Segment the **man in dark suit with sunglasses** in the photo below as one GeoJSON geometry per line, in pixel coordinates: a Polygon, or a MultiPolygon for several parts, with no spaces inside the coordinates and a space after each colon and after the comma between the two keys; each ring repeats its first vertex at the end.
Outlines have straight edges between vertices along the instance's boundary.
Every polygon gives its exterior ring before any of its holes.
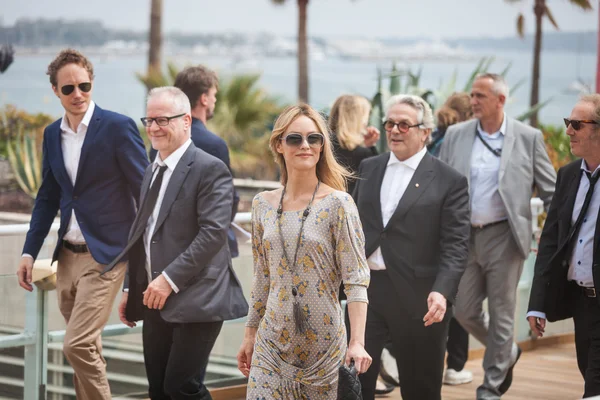
{"type": "Polygon", "coordinates": [[[63,349],[65,356],[74,370],[74,386],[77,399],[112,399],[106,375],[106,363],[101,353],[101,331],[109,317],[115,297],[122,284],[126,268],[124,260],[108,274],[100,275],[105,265],[110,263],[125,247],[128,233],[136,214],[136,207],[144,172],[148,162],[143,142],[133,120],[125,116],[102,109],[91,100],[94,74],[91,62],[77,50],[62,50],[50,64],[47,71],[54,92],[65,110],[64,116],[47,127],[44,133],[42,183],[38,192],[17,275],[20,286],[29,291],[33,289],[31,283],[33,264],[59,210],[61,214],[57,245],[52,256],[52,262],[58,260],[56,289],[60,310],[67,324],[63,349]]]}
{"type": "Polygon", "coordinates": [[[584,398],[600,395],[600,348],[594,344],[600,332],[600,221],[598,217],[600,206],[600,191],[595,186],[600,173],[600,94],[592,94],[582,98],[573,109],[569,119],[565,119],[572,153],[581,158],[561,168],[558,172],[555,195],[550,206],[540,241],[527,316],[532,332],[538,336],[543,336],[547,320],[552,322],[569,318],[574,318],[576,352],[579,369],[585,381],[584,398]]]}

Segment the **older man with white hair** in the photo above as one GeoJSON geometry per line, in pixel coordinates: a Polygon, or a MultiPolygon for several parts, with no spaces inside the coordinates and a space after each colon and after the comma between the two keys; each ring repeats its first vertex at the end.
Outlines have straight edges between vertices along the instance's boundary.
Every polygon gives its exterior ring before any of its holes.
{"type": "Polygon", "coordinates": [[[553,196],[556,174],[547,154],[542,134],[539,130],[508,117],[504,111],[504,106],[509,95],[508,87],[501,75],[486,73],[478,76],[474,81],[471,92],[471,104],[475,119],[451,126],[447,131],[440,153],[440,158],[469,178],[471,209],[470,221],[471,225],[470,250],[468,264],[460,284],[455,311],[455,316],[462,326],[486,347],[483,365],[485,375],[483,384],[477,389],[477,399],[499,399],[508,389],[512,382],[513,369],[522,351],[514,342],[514,320],[517,287],[525,260],[531,249],[532,235],[530,201],[535,188],[547,209],[553,196]],[[483,311],[483,302],[487,297],[489,314],[483,311]]]}
{"type": "Polygon", "coordinates": [[[364,160],[360,166],[358,175],[364,178],[357,182],[353,195],[358,207],[366,239],[366,254],[371,271],[371,281],[368,291],[369,302],[366,331],[365,348],[374,359],[371,368],[361,376],[363,399],[373,400],[383,345],[391,338],[398,368],[403,400],[440,400],[448,324],[451,317],[449,302],[453,302],[467,260],[469,231],[469,203],[467,179],[455,170],[428,154],[426,147],[434,123],[431,108],[424,100],[416,96],[400,95],[391,98],[386,105],[385,129],[390,152],[364,160]]]}
{"type": "Polygon", "coordinates": [[[238,280],[233,270],[227,239],[227,231],[231,218],[233,195],[232,179],[227,167],[222,161],[195,147],[190,138],[192,120],[189,99],[180,89],[173,87],[162,87],[151,90],[148,96],[146,117],[142,118],[153,146],[158,152],[156,158],[146,171],[142,185],[139,211],[131,229],[127,246],[123,251],[104,271],[110,271],[123,256],[128,255],[129,263],[119,310],[121,321],[130,326],[135,325],[135,321],[143,320],[143,340],[145,365],[149,383],[149,398],[154,399],[212,399],[203,382],[209,355],[225,320],[246,316],[248,308],[238,280]]]}

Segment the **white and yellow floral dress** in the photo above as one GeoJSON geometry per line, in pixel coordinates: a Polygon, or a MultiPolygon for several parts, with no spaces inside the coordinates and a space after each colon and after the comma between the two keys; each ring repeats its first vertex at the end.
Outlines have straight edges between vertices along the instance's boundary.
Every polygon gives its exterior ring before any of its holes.
{"type": "MultiPolygon", "coordinates": [[[[352,198],[345,192],[335,191],[313,205],[305,222],[297,258],[297,268],[291,267],[283,252],[276,209],[259,194],[255,196],[252,206],[252,231],[254,266],[254,276],[247,327],[258,327],[257,336],[248,383],[247,400],[298,399],[315,400],[336,399],[338,371],[345,358],[347,343],[342,310],[338,298],[338,291],[342,280],[348,302],[367,302],[367,289],[370,277],[365,255],[363,231],[357,209],[352,198]],[[302,334],[296,332],[293,317],[293,301],[292,290],[295,286],[298,293],[300,305],[308,320],[310,328],[302,334]]],[[[282,233],[288,255],[294,255],[302,218],[302,211],[283,211],[281,218],[282,233]]]]}

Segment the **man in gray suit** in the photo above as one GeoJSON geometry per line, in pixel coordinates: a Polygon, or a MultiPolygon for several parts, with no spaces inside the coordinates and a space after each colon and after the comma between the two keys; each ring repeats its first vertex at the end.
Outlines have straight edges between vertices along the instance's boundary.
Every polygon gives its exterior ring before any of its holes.
{"type": "Polygon", "coordinates": [[[143,338],[145,363],[151,399],[212,399],[203,382],[209,355],[224,321],[246,316],[248,308],[240,284],[233,270],[227,238],[227,231],[231,218],[233,195],[232,178],[226,165],[218,159],[195,147],[190,139],[191,117],[189,99],[179,88],[163,87],[149,91],[146,116],[142,121],[159,156],[146,170],[141,190],[140,208],[132,227],[127,247],[103,272],[108,272],[124,255],[129,254],[129,264],[119,311],[122,322],[133,327],[136,321],[143,320],[143,338]]]}
{"type": "Polygon", "coordinates": [[[440,400],[448,326],[453,313],[445,311],[453,301],[468,257],[469,221],[469,203],[467,179],[449,166],[430,155],[425,147],[434,124],[431,107],[418,96],[398,95],[391,98],[386,104],[385,131],[390,152],[364,160],[360,165],[358,175],[364,178],[357,182],[353,195],[358,208],[365,236],[367,261],[371,270],[371,281],[368,291],[369,300],[365,340],[365,348],[373,358],[372,367],[365,373],[360,375],[364,400],[373,400],[383,346],[391,338],[399,374],[402,398],[406,400],[440,400]]]}
{"type": "Polygon", "coordinates": [[[469,178],[471,209],[471,233],[468,265],[460,283],[454,315],[462,326],[486,346],[483,364],[485,375],[483,384],[477,389],[477,399],[497,399],[508,390],[512,382],[512,372],[522,350],[514,343],[514,318],[516,302],[516,291],[525,259],[530,252],[532,237],[530,202],[535,187],[547,210],[554,192],[556,174],[547,154],[542,132],[506,116],[504,106],[509,94],[508,86],[502,77],[496,74],[480,74],[474,82],[471,93],[471,103],[475,119],[451,126],[447,131],[439,158],[469,178]],[[483,311],[482,304],[487,296],[489,315],[483,311]]]}

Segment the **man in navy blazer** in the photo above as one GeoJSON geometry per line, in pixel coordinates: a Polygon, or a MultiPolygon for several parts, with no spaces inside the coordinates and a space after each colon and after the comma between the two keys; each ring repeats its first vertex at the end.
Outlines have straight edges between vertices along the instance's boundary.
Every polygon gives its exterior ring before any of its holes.
{"type": "Polygon", "coordinates": [[[101,354],[101,332],[110,314],[115,297],[122,284],[126,269],[124,260],[108,274],[100,275],[105,265],[110,263],[125,247],[129,230],[135,217],[142,179],[148,161],[143,142],[133,120],[125,116],[102,109],[91,100],[93,85],[93,66],[85,56],[74,50],[68,49],[60,52],[47,69],[52,88],[65,110],[64,116],[45,128],[43,144],[43,180],[37,196],[19,267],[17,272],[20,286],[32,292],[31,280],[33,264],[59,210],[61,214],[57,245],[52,256],[52,262],[58,260],[57,275],[57,294],[60,310],[67,324],[63,352],[74,370],[74,386],[77,399],[112,399],[106,375],[106,363],[101,354]]]}
{"type": "MultiPolygon", "coordinates": [[[[215,72],[201,65],[186,68],[178,73],[175,80],[174,86],[182,90],[188,96],[192,109],[191,139],[196,147],[223,161],[231,172],[229,150],[227,144],[223,139],[207,129],[206,124],[213,116],[217,99],[216,95],[218,91],[218,78],[215,72]]],[[[232,257],[237,257],[239,253],[237,241],[231,226],[228,231],[228,243],[232,257]]],[[[232,222],[237,212],[239,201],[239,197],[234,189],[234,197],[232,213],[232,222]]],[[[150,149],[150,160],[154,161],[158,152],[154,149],[150,149]]]]}

